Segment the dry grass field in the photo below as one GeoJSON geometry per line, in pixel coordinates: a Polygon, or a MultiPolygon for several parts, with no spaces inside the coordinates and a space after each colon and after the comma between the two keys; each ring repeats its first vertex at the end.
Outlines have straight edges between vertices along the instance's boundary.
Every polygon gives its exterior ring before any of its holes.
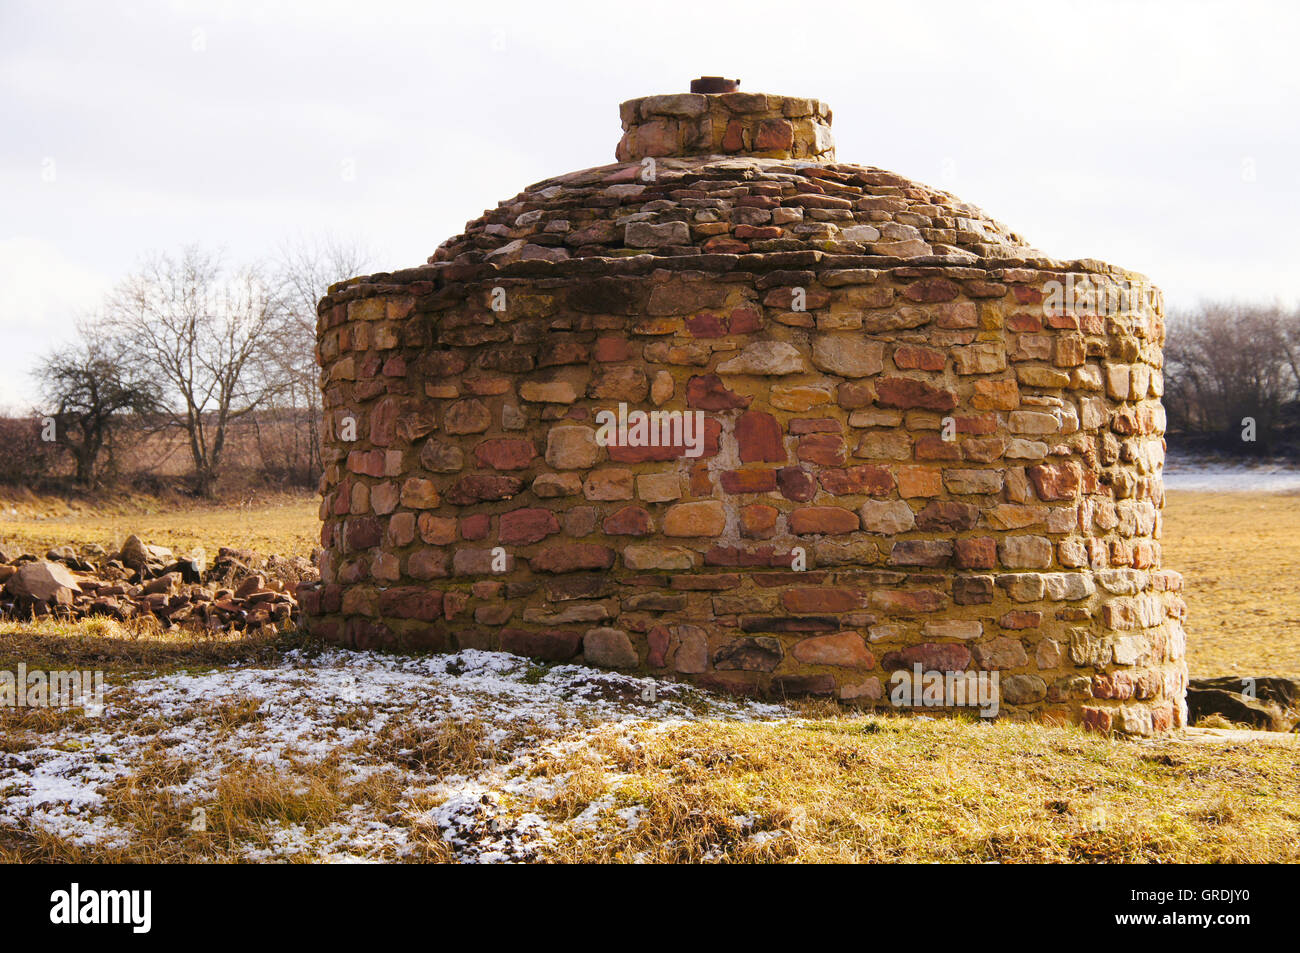
{"type": "Polygon", "coordinates": [[[1184,574],[1188,607],[1188,659],[1191,676],[1226,675],[1300,677],[1300,494],[1169,492],[1165,511],[1163,541],[1165,565],[1184,574]]]}
{"type": "MultiPolygon", "coordinates": [[[[110,684],[108,714],[94,719],[74,710],[0,710],[0,861],[542,861],[1300,862],[1300,740],[1295,734],[1252,739],[1121,741],[1054,726],[850,713],[825,704],[781,708],[727,700],[660,682],[658,702],[645,703],[639,679],[572,666],[543,666],[483,653],[413,659],[338,652],[287,635],[202,637],[97,619],[80,625],[0,623],[0,668],[98,668],[110,684]]],[[[1190,661],[1193,674],[1300,675],[1300,495],[1171,493],[1165,519],[1166,563],[1187,575],[1190,661]]],[[[130,532],[179,550],[236,545],[285,554],[309,552],[315,536],[315,502],[300,498],[247,507],[155,509],[132,503],[87,512],[30,505],[0,520],[0,539],[37,550],[65,542],[110,545],[130,532]]]]}
{"type": "Polygon", "coordinates": [[[309,555],[319,543],[318,497],[284,495],[273,499],[217,505],[194,503],[161,503],[148,498],[127,498],[109,506],[80,507],[52,499],[28,499],[0,502],[0,540],[43,554],[51,546],[67,544],[77,547],[95,543],[114,550],[132,532],[149,544],[168,546],[180,555],[198,547],[213,556],[221,546],[250,549],[264,554],[309,555]]]}

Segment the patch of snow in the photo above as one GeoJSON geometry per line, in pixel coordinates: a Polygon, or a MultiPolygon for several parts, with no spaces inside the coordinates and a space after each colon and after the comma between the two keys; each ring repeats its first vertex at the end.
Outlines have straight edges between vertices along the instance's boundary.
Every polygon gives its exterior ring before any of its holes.
{"type": "MultiPolygon", "coordinates": [[[[134,774],[159,748],[191,769],[188,779],[167,789],[185,811],[203,806],[230,768],[252,764],[293,777],[296,765],[336,759],[346,781],[360,781],[383,771],[400,771],[406,799],[398,807],[437,828],[461,861],[528,860],[551,843],[552,833],[541,814],[513,809],[562,792],[566,777],[533,777],[528,770],[538,755],[580,752],[595,730],[659,723],[664,726],[699,719],[767,719],[789,715],[785,707],[710,694],[685,685],[574,665],[557,665],[538,678],[535,662],[505,653],[468,650],[452,655],[410,657],[335,649],[315,654],[295,649],[274,664],[146,678],[107,688],[105,712],[69,744],[67,731],[23,734],[21,750],[0,755],[0,826],[46,831],[88,847],[127,847],[135,832],[111,816],[104,794],[110,786],[134,774]],[[387,729],[436,729],[450,720],[482,723],[489,742],[518,744],[508,763],[490,766],[475,777],[436,777],[417,767],[399,767],[373,749],[377,737],[387,729]]],[[[299,824],[267,824],[258,843],[242,845],[242,856],[258,862],[302,857],[339,862],[393,859],[410,853],[409,826],[399,814],[378,818],[368,804],[357,804],[326,826],[310,830],[299,824]]],[[[639,823],[641,809],[634,805],[615,812],[629,829],[639,823]]],[[[581,816],[613,806],[592,804],[581,816]]]]}

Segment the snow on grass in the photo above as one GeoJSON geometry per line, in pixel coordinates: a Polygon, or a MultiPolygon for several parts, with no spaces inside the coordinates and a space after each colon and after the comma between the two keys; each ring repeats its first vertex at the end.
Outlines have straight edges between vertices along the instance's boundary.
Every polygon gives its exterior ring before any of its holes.
{"type": "MultiPolygon", "coordinates": [[[[399,858],[409,854],[412,828],[435,830],[458,859],[490,861],[532,858],[552,840],[547,821],[527,805],[555,795],[566,779],[529,776],[537,755],[580,750],[591,732],[622,726],[701,719],[760,719],[788,714],[779,706],[711,695],[688,686],[573,665],[543,666],[509,654],[469,650],[453,655],[409,657],[333,649],[325,652],[289,651],[274,665],[144,678],[107,689],[105,714],[55,731],[15,730],[0,750],[0,827],[53,834],[79,846],[129,848],[138,833],[129,819],[115,814],[109,792],[163,752],[186,776],[165,785],[162,793],[186,813],[214,802],[219,785],[232,770],[269,772],[285,779],[286,795],[299,795],[304,765],[329,765],[345,785],[363,785],[370,779],[396,780],[401,792],[397,812],[359,798],[346,800],[326,824],[270,817],[238,852],[244,859],[263,861],[306,859],[338,861],[399,858]],[[451,746],[427,756],[418,749],[422,739],[451,746]],[[459,736],[448,728],[474,726],[459,736]]],[[[596,809],[621,810],[620,823],[635,824],[636,811],[611,804],[596,809]]]]}

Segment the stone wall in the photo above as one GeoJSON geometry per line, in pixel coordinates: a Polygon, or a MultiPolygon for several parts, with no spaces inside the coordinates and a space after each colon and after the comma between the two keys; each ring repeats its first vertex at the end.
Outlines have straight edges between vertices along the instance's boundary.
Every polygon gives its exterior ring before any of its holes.
{"type": "MultiPolygon", "coordinates": [[[[1163,316],[1155,293],[1111,307],[1060,305],[1058,287],[1085,279],[1104,291],[1125,289],[1124,273],[1093,263],[959,267],[809,252],[433,265],[337,286],[320,304],[320,341],[328,435],[322,506],[323,583],[300,594],[312,631],[350,647],[448,650],[475,647],[684,677],[736,692],[825,696],[887,708],[896,671],[998,672],[1002,714],[1052,718],[1142,735],[1181,726],[1186,676],[1179,574],[1160,569],[1163,316]],[[596,438],[597,412],[624,409],[702,411],[706,428],[703,455],[691,459],[681,447],[603,446],[596,438]]],[[[643,100],[628,123],[649,114],[643,100]]]]}
{"type": "Polygon", "coordinates": [[[619,161],[634,161],[649,157],[743,154],[768,158],[795,158],[829,162],[835,158],[830,107],[818,100],[747,92],[735,92],[720,94],[675,94],[651,96],[627,101],[619,107],[624,133],[615,151],[619,161]]]}

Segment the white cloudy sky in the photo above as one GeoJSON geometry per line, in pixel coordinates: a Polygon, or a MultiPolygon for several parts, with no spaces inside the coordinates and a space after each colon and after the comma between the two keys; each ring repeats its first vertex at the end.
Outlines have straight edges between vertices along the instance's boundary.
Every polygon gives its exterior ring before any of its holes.
{"type": "Polygon", "coordinates": [[[1300,5],[1253,3],[854,2],[489,2],[80,2],[0,0],[0,406],[17,407],[33,398],[27,372],[35,356],[71,336],[73,324],[145,253],[197,242],[226,249],[232,261],[269,256],[285,239],[328,232],[365,241],[385,269],[419,263],[467,220],[540,178],[611,161],[619,130],[617,103],[634,96],[686,90],[689,78],[705,73],[739,76],[748,90],[821,97],[833,106],[839,156],[941,186],[980,206],[1056,257],[1097,257],[1148,273],[1176,306],[1215,296],[1300,302],[1300,72],[1296,52],[1300,5]]]}

